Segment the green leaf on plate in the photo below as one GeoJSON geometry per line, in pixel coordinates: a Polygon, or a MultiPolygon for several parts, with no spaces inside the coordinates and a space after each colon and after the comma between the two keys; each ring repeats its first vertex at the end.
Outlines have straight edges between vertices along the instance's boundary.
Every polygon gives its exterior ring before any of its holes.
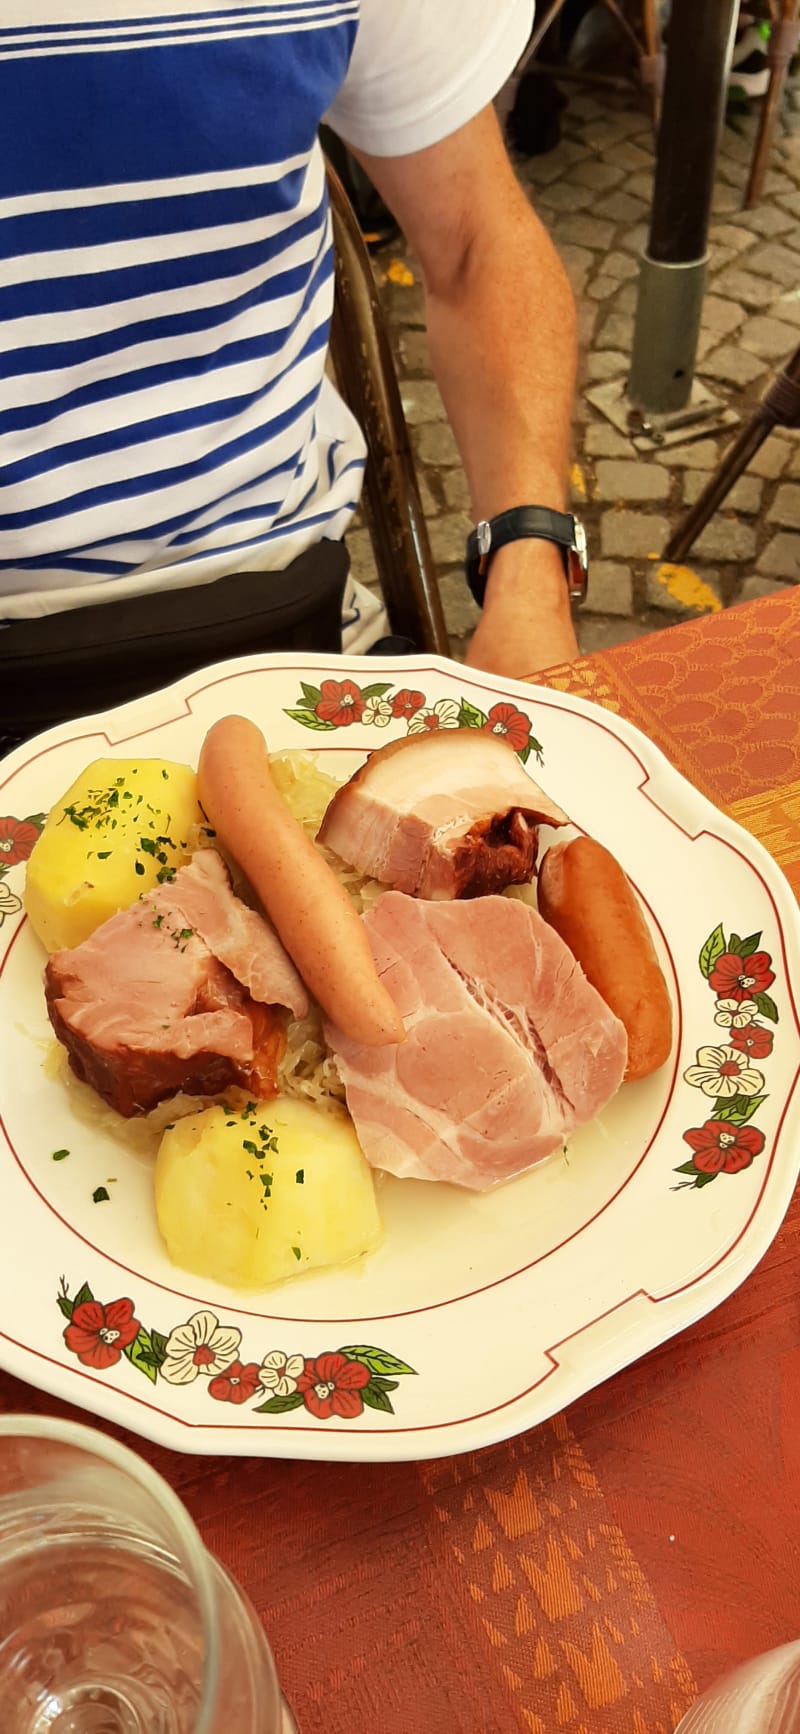
{"type": "Polygon", "coordinates": [[[74,1302],[63,1292],[57,1296],[57,1303],[63,1315],[68,1321],[71,1320],[74,1307],[74,1302]]]}
{"type": "Polygon", "coordinates": [[[140,1326],[139,1332],[134,1340],[124,1348],[123,1353],[128,1360],[152,1382],[156,1382],[158,1368],[160,1364],[154,1351],[150,1334],[145,1327],[140,1326]]]}
{"type": "Polygon", "coordinates": [[[286,709],[284,714],[306,727],[319,731],[331,731],[335,725],[331,722],[320,719],[313,709],[286,709]]]}
{"type": "Polygon", "coordinates": [[[299,1391],[283,1396],[273,1396],[261,1405],[257,1405],[254,1412],[261,1414],[281,1414],[289,1412],[303,1406],[303,1395],[299,1391]]]}
{"type": "Polygon", "coordinates": [[[480,729],[486,724],[487,718],[485,714],[462,697],[460,702],[459,719],[459,726],[469,728],[480,729]]]}
{"type": "Polygon", "coordinates": [[[776,1006],[770,995],[765,992],[758,992],[753,995],[756,1004],[761,1015],[776,1023],[779,1021],[779,1014],[776,1006]]]}
{"type": "Polygon", "coordinates": [[[374,1374],[390,1376],[415,1375],[415,1370],[409,1365],[388,1352],[373,1346],[345,1346],[338,1351],[349,1359],[362,1361],[374,1374]]]}
{"type": "Polygon", "coordinates": [[[391,690],[391,682],[386,683],[380,682],[378,683],[373,683],[360,689],[362,699],[367,700],[374,697],[378,698],[382,697],[391,690]]]}
{"type": "Polygon", "coordinates": [[[89,1283],[83,1283],[73,1298],[73,1308],[86,1302],[93,1301],[95,1298],[88,1284],[89,1283]]]}
{"type": "Polygon", "coordinates": [[[726,951],[726,945],[722,926],[720,924],[712,933],[702,947],[699,957],[699,963],[700,969],[705,978],[709,978],[717,960],[726,951]]]}
{"type": "Polygon", "coordinates": [[[738,950],[739,955],[746,958],[752,955],[759,948],[763,934],[759,932],[747,937],[739,943],[738,950]]]}
{"type": "Polygon", "coordinates": [[[321,698],[321,693],[320,689],[301,681],[301,689],[306,705],[313,709],[319,702],[321,698]]]}
{"type": "Polygon", "coordinates": [[[695,1184],[696,1188],[700,1189],[718,1178],[717,1174],[711,1173],[701,1173],[698,1174],[695,1184]]]}
{"type": "Polygon", "coordinates": [[[151,1342],[154,1355],[157,1357],[158,1365],[161,1366],[166,1357],[167,1345],[167,1337],[161,1333],[153,1329],[150,1333],[151,1342]]]}
{"type": "Polygon", "coordinates": [[[394,1414],[393,1406],[387,1392],[370,1382],[361,1392],[364,1403],[369,1408],[390,1414],[394,1414]]]}
{"type": "Polygon", "coordinates": [[[743,1125],[752,1118],[758,1109],[767,1099],[767,1095],[756,1095],[750,1097],[740,1096],[730,1099],[718,1099],[715,1109],[714,1118],[729,1122],[734,1125],[743,1125]]]}
{"type": "Polygon", "coordinates": [[[695,1175],[698,1171],[696,1169],[693,1161],[689,1160],[676,1167],[674,1171],[680,1173],[695,1175]]]}
{"type": "Polygon", "coordinates": [[[742,955],[741,949],[742,941],[738,934],[732,932],[729,937],[726,949],[733,954],[742,955]]]}

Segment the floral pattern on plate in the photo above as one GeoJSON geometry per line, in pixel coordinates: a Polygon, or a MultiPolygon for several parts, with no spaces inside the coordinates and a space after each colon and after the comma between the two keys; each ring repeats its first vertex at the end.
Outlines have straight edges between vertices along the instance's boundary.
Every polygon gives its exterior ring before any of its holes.
{"type": "Polygon", "coordinates": [[[382,728],[394,721],[404,721],[409,735],[443,729],[467,728],[503,735],[524,764],[532,753],[539,763],[543,763],[541,744],[531,735],[531,718],[512,702],[497,702],[485,712],[465,698],[443,698],[430,703],[422,691],[405,687],[395,688],[391,683],[377,682],[361,686],[350,678],[324,678],[318,686],[301,681],[301,693],[296,706],[285,711],[289,718],[312,730],[329,731],[345,728],[355,723],[382,728]]]}
{"type": "Polygon", "coordinates": [[[775,981],[771,955],[760,949],[761,932],[743,938],[733,932],[726,938],[722,925],[717,926],[701,949],[698,967],[716,997],[714,1021],[721,1033],[716,1043],[699,1047],[695,1063],[684,1072],[684,1080],[713,1102],[713,1113],[702,1125],[689,1128],[682,1136],[693,1154],[674,1171],[688,1177],[677,1188],[703,1189],[721,1174],[735,1174],[749,1167],[765,1148],[765,1133],[750,1123],[766,1099],[764,1074],[754,1062],[768,1060],[773,1051],[774,1033],[762,1020],[778,1024],[778,1010],[768,991],[775,981]]]}
{"type": "Polygon", "coordinates": [[[62,1333],[65,1344],[81,1364],[101,1373],[117,1365],[123,1356],[154,1385],[160,1380],[179,1388],[204,1379],[210,1399],[240,1406],[259,1398],[253,1411],[261,1416],[281,1415],[303,1408],[317,1420],[357,1420],[366,1408],[394,1415],[391,1397],[401,1376],[415,1375],[415,1369],[386,1350],[370,1345],[348,1346],[311,1357],[272,1348],[258,1360],[243,1360],[241,1330],[222,1324],[211,1309],[200,1309],[165,1335],[140,1323],[132,1299],[123,1296],[110,1302],[99,1302],[86,1282],[71,1296],[63,1277],[57,1298],[60,1311],[68,1321],[62,1333]]]}
{"type": "Polygon", "coordinates": [[[5,882],[7,874],[14,868],[27,861],[42,829],[46,814],[40,813],[21,820],[8,815],[0,817],[0,927],[8,917],[18,915],[22,908],[22,900],[5,882]]]}

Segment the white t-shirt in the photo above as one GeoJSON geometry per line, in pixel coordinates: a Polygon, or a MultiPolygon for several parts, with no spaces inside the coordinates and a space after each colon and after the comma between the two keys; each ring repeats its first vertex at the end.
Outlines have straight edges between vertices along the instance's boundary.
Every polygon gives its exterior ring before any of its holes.
{"type": "MultiPolygon", "coordinates": [[[[95,0],[3,0],[0,22],[0,620],[8,621],[260,568],[280,569],[320,537],[342,538],[358,502],[364,455],[362,436],[324,373],[333,288],[333,259],[318,126],[323,117],[351,144],[377,155],[401,155],[435,143],[469,120],[497,93],[526,42],[532,19],[527,0],[345,0],[275,0],[270,4],[178,0],[105,0],[101,17],[95,0]]],[[[358,648],[376,633],[351,595],[348,602],[358,648]]]]}

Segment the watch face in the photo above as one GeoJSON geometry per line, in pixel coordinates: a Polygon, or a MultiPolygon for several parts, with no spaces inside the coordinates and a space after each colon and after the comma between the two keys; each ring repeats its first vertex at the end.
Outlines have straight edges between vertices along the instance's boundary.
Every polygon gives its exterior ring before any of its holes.
{"type": "Polygon", "coordinates": [[[572,547],[567,550],[567,578],[570,597],[577,602],[583,602],[586,598],[588,579],[588,547],[585,529],[579,518],[574,518],[574,534],[572,547]]]}

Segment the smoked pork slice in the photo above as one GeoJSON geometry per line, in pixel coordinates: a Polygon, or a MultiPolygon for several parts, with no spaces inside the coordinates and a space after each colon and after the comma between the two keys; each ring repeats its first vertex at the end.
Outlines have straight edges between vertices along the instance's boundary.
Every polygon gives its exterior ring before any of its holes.
{"type": "Polygon", "coordinates": [[[52,955],[45,970],[46,1004],[55,1033],[67,1049],[72,1069],[122,1115],[131,1116],[180,1091],[214,1095],[233,1083],[264,1097],[275,1093],[277,1068],[285,1043],[285,1018],[275,1007],[285,1006],[301,1017],[308,1001],[300,979],[271,928],[232,893],[226,867],[216,851],[202,851],[173,878],[103,924],[81,946],[52,955]]]}
{"type": "Polygon", "coordinates": [[[470,898],[529,881],[535,869],[539,822],[558,827],[570,821],[530,778],[504,736],[471,729],[447,730],[412,735],[378,749],[334,796],[324,818],[317,838],[360,872],[398,890],[427,899],[470,898]]]}
{"type": "Polygon", "coordinates": [[[336,1056],[359,1141],[370,1163],[401,1177],[448,1181],[479,1191],[521,1172],[559,1147],[568,1134],[601,1111],[623,1081],[628,1043],[623,1027],[585,977],[563,941],[528,904],[495,895],[468,902],[431,902],[388,891],[363,916],[379,973],[403,1017],[407,1039],[392,1049],[369,1049],[326,1027],[326,1037],[336,1056]]]}

